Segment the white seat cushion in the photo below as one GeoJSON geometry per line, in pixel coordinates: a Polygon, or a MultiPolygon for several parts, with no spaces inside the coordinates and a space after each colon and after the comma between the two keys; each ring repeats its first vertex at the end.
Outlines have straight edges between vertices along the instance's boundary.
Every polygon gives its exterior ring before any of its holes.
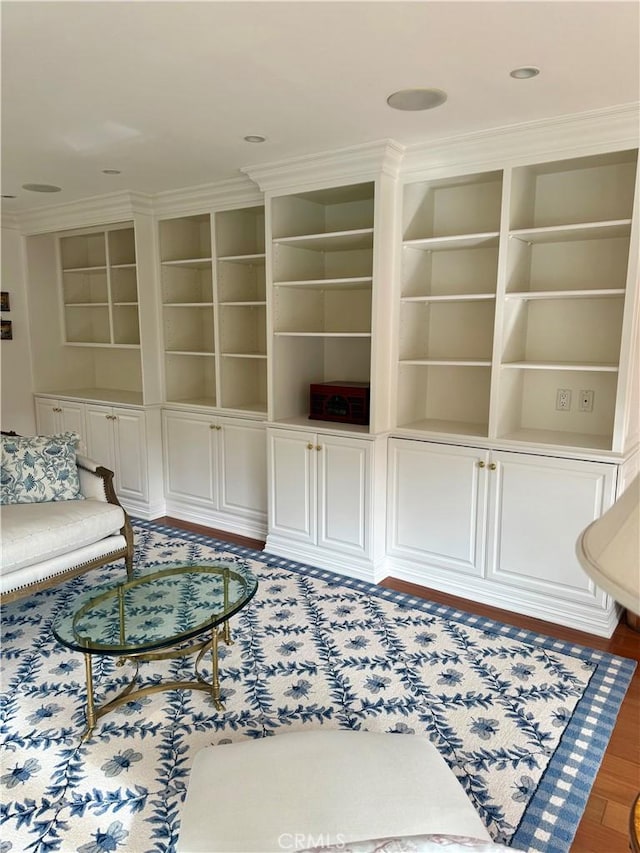
{"type": "Polygon", "coordinates": [[[121,507],[97,500],[80,500],[24,504],[3,505],[0,516],[2,531],[1,554],[1,572],[5,575],[23,568],[79,549],[119,532],[124,524],[124,513],[121,507]]]}
{"type": "Polygon", "coordinates": [[[325,846],[369,839],[438,833],[462,835],[489,841],[490,836],[451,769],[425,736],[332,730],[310,730],[205,748],[195,756],[182,815],[177,853],[203,853],[299,850],[312,846],[320,838],[325,846]]]}

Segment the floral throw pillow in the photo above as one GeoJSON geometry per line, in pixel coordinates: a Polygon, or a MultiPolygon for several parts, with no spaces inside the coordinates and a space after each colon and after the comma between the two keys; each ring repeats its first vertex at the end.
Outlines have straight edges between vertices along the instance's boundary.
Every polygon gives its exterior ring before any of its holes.
{"type": "Polygon", "coordinates": [[[0,479],[0,504],[29,503],[85,499],[81,493],[78,472],[76,465],[76,448],[80,438],[74,433],[64,433],[50,436],[28,436],[24,437],[2,436],[2,450],[1,457],[2,467],[0,479]]]}

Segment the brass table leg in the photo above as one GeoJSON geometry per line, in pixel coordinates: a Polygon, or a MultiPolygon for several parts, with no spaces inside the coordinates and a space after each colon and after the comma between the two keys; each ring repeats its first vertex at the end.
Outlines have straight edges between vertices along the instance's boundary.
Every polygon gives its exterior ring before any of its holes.
{"type": "Polygon", "coordinates": [[[86,721],[87,723],[86,728],[81,738],[82,743],[89,739],[95,726],[96,719],[93,690],[92,665],[91,654],[84,652],[87,700],[86,698],[86,721]]]}
{"type": "Polygon", "coordinates": [[[212,663],[212,672],[211,695],[216,710],[224,710],[224,706],[220,698],[220,687],[218,667],[218,630],[216,625],[212,629],[212,641],[211,645],[212,663]]]}

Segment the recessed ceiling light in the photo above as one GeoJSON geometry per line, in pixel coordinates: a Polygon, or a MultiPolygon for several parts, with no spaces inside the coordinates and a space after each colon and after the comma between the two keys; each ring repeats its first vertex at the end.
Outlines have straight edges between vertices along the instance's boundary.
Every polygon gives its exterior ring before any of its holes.
{"type": "Polygon", "coordinates": [[[2,194],[2,198],[7,199],[12,199],[17,197],[16,195],[10,194],[2,194]]]}
{"type": "Polygon", "coordinates": [[[34,192],[47,193],[51,193],[60,192],[61,188],[57,186],[46,184],[30,183],[21,185],[23,189],[34,192]]]}
{"type": "Polygon", "coordinates": [[[244,141],[251,143],[262,143],[266,141],[266,137],[261,135],[248,135],[244,137],[244,141]]]}
{"type": "Polygon", "coordinates": [[[510,72],[510,76],[517,79],[528,79],[536,76],[540,74],[540,69],[534,66],[525,66],[514,69],[510,72]]]}
{"type": "Polygon", "coordinates": [[[104,169],[103,168],[102,173],[106,175],[117,175],[121,174],[121,170],[113,169],[104,169]]]}
{"type": "Polygon", "coordinates": [[[416,111],[432,109],[441,105],[447,100],[447,94],[443,90],[432,88],[418,88],[410,89],[400,90],[392,94],[386,99],[389,106],[395,109],[406,111],[416,111]]]}

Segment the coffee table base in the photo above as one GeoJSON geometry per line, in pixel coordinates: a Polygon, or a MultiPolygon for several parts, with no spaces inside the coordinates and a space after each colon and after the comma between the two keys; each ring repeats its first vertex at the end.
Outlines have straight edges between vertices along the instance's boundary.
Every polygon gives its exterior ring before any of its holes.
{"type": "Polygon", "coordinates": [[[93,686],[92,653],[84,652],[86,681],[87,687],[86,727],[81,738],[82,743],[90,739],[98,719],[121,705],[130,701],[134,697],[175,689],[201,690],[209,692],[215,708],[219,711],[225,711],[224,705],[220,698],[221,693],[219,680],[218,661],[218,642],[221,638],[227,646],[233,644],[230,633],[229,623],[225,622],[220,630],[216,627],[212,629],[210,638],[189,646],[157,652],[150,652],[124,656],[119,659],[117,665],[121,666],[128,661],[134,663],[136,668],[131,680],[118,695],[98,707],[95,703],[93,686]],[[171,680],[135,688],[140,662],[154,661],[166,659],[177,659],[194,653],[199,652],[194,664],[195,678],[189,681],[177,681],[171,680]],[[212,657],[212,678],[209,682],[198,672],[198,666],[203,657],[210,649],[212,657]]]}

